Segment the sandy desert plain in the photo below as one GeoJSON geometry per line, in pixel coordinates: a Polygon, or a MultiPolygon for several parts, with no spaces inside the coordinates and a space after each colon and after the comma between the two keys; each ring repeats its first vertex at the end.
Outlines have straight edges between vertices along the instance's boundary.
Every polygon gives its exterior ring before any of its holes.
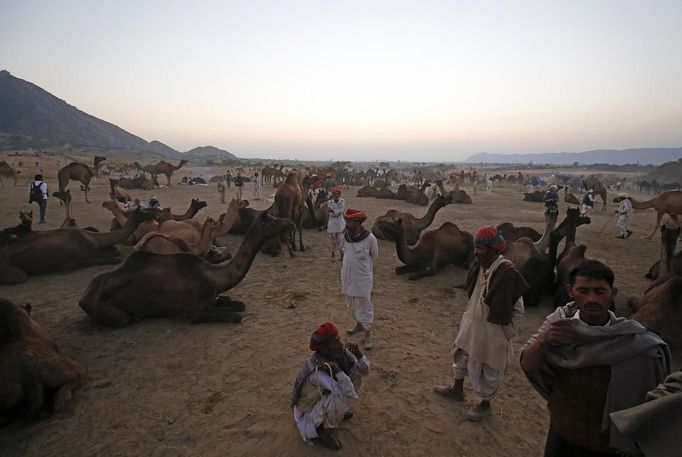
{"type": "MultiPolygon", "coordinates": [[[[293,381],[302,362],[307,356],[310,333],[327,319],[346,329],[352,322],[340,293],[340,262],[329,257],[327,232],[304,231],[306,251],[274,258],[259,254],[244,280],[228,294],[247,303],[243,323],[190,325],[182,320],[161,319],[141,321],[127,328],[107,328],[96,325],[78,306],[79,299],[93,277],[114,267],[104,266],[32,278],[24,284],[0,287],[0,295],[19,303],[32,303],[34,319],[48,331],[63,353],[87,368],[87,380],[64,411],[33,423],[13,423],[0,429],[0,456],[298,456],[331,455],[329,451],[303,443],[295,427],[288,404],[293,381]]],[[[395,275],[394,268],[399,265],[393,242],[380,241],[373,296],[375,307],[375,348],[367,353],[373,366],[354,407],[355,417],[336,432],[344,446],[336,455],[359,456],[541,456],[549,419],[545,405],[521,372],[517,359],[510,364],[491,418],[482,424],[468,423],[463,414],[477,400],[465,382],[466,400],[462,405],[433,395],[433,385],[452,381],[450,348],[467,302],[464,291],[453,287],[464,279],[464,270],[451,267],[435,276],[413,281],[395,275]]],[[[617,311],[627,316],[626,297],[641,297],[649,281],[642,276],[660,255],[659,239],[641,240],[654,227],[654,210],[636,211],[634,218],[635,235],[626,240],[616,239],[615,218],[598,234],[616,206],[610,202],[607,212],[595,211],[590,225],[577,228],[577,242],[588,245],[587,256],[607,262],[616,272],[617,311]]],[[[497,187],[491,197],[479,190],[471,205],[450,205],[438,212],[431,229],[449,220],[468,232],[480,225],[508,222],[543,229],[543,206],[522,201],[523,187],[497,187]]],[[[181,175],[212,175],[225,170],[187,167],[175,173],[172,187],[131,193],[145,202],[153,193],[176,213],[184,212],[193,197],[209,203],[195,218],[218,217],[227,206],[220,204],[215,184],[207,186],[178,185],[181,175]]],[[[91,204],[86,204],[76,184],[72,183],[73,214],[79,225],[108,230],[112,215],[99,205],[108,197],[108,180],[103,177],[92,181],[91,204]]],[[[386,210],[394,208],[420,216],[427,210],[401,201],[356,198],[357,187],[343,192],[347,206],[368,212],[367,228],[386,210]]],[[[19,210],[27,210],[27,186],[21,185],[0,187],[0,219],[3,228],[17,224],[19,210]]],[[[553,308],[549,300],[544,306],[529,309],[517,323],[519,334],[513,346],[518,350],[553,308]]],[[[65,216],[56,199],[49,198],[47,225],[33,225],[36,230],[57,229],[65,216]]],[[[43,165],[50,192],[57,190],[56,176],[57,162],[43,165]]],[[[242,237],[227,235],[219,240],[235,252],[242,237]]],[[[682,367],[682,351],[674,352],[673,369],[682,367]]],[[[269,201],[250,201],[257,210],[267,208],[269,201]]],[[[244,197],[251,200],[251,184],[246,185],[244,197]]],[[[132,251],[131,246],[119,247],[126,256],[132,251]]],[[[275,191],[269,186],[263,187],[265,196],[275,191]]],[[[561,202],[560,221],[568,204],[561,202]]]]}

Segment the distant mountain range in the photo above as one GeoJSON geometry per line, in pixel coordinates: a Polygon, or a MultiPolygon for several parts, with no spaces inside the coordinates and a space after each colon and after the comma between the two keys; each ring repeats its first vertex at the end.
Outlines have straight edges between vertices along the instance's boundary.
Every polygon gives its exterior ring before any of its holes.
{"type": "Polygon", "coordinates": [[[582,165],[586,165],[598,163],[606,163],[616,165],[634,164],[647,165],[659,165],[682,158],[682,148],[635,148],[620,150],[608,149],[594,150],[576,153],[563,152],[559,153],[517,154],[478,153],[464,160],[465,163],[494,163],[517,164],[529,163],[538,164],[572,165],[577,162],[582,165]]]}
{"type": "Polygon", "coordinates": [[[75,147],[90,147],[107,149],[110,154],[117,150],[150,153],[171,159],[208,160],[236,159],[237,157],[227,151],[210,146],[194,148],[186,153],[182,153],[158,141],[149,142],[110,123],[83,112],[32,83],[12,76],[7,70],[1,70],[0,75],[0,150],[31,148],[37,149],[68,145],[75,147]]]}

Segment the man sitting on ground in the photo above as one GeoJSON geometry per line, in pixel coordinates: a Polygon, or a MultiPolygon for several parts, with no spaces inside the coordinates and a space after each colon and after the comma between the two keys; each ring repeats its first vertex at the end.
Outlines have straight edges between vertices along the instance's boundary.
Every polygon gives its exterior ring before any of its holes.
{"type": "Polygon", "coordinates": [[[310,341],[310,349],[315,352],[307,358],[300,370],[295,382],[290,403],[296,424],[304,441],[310,441],[331,450],[338,450],[342,446],[339,440],[330,431],[339,425],[343,420],[351,418],[350,403],[356,400],[361,382],[361,375],[369,374],[369,361],[362,353],[356,344],[349,343],[344,346],[340,339],[336,325],[326,321],[312,335],[310,341]]]}

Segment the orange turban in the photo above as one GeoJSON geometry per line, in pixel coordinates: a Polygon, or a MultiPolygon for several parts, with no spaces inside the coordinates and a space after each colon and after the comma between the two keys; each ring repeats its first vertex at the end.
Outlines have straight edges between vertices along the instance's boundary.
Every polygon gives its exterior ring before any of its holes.
{"type": "Polygon", "coordinates": [[[346,219],[355,219],[359,220],[364,221],[367,219],[365,212],[359,210],[351,209],[349,208],[345,213],[344,215],[346,219]]]}
{"type": "Polygon", "coordinates": [[[341,188],[337,186],[335,188],[334,186],[331,190],[332,193],[339,193],[340,195],[341,191],[341,188]]]}

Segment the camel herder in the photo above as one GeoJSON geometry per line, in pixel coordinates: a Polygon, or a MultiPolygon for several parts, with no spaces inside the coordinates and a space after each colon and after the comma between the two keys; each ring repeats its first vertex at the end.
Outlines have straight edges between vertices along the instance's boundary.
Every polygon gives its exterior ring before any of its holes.
{"type": "Polygon", "coordinates": [[[226,187],[224,182],[224,178],[220,177],[218,180],[217,185],[217,189],[220,196],[220,203],[226,203],[225,198],[226,187]]]}
{"type": "Polygon", "coordinates": [[[331,257],[334,258],[337,250],[341,253],[341,239],[346,225],[343,216],[345,208],[345,199],[340,198],[341,190],[338,186],[331,189],[332,199],[327,202],[327,209],[329,216],[327,226],[327,232],[329,233],[331,246],[331,257]]]}
{"type": "Polygon", "coordinates": [[[39,207],[39,211],[40,219],[39,224],[44,224],[45,222],[46,210],[48,195],[47,183],[43,179],[42,174],[36,174],[29,187],[29,203],[36,202],[39,207]]]}
{"type": "Polygon", "coordinates": [[[581,205],[581,216],[589,216],[589,214],[594,208],[594,203],[595,201],[594,190],[589,188],[583,199],[581,205]]]}
{"type": "Polygon", "coordinates": [[[362,376],[369,373],[370,362],[362,353],[356,344],[349,343],[344,346],[339,337],[338,330],[333,323],[325,322],[311,335],[310,348],[313,352],[303,364],[295,381],[290,402],[295,422],[304,441],[310,441],[331,450],[338,450],[342,446],[339,440],[330,431],[339,425],[343,420],[351,418],[350,403],[357,400],[362,376]]]}
{"type": "Polygon", "coordinates": [[[558,457],[567,455],[612,456],[619,455],[615,449],[621,445],[618,434],[612,432],[608,414],[643,403],[647,393],[661,382],[670,371],[670,352],[666,343],[636,321],[617,316],[610,310],[617,289],[613,287],[614,272],[598,260],[587,260],[570,273],[567,290],[573,301],[555,310],[522,348],[520,364],[532,385],[548,402],[550,421],[544,457],[558,457]]]}
{"type": "Polygon", "coordinates": [[[630,221],[633,214],[633,208],[627,193],[620,193],[618,198],[620,201],[618,209],[615,211],[619,216],[617,220],[616,225],[619,231],[617,238],[624,239],[632,235],[633,231],[629,230],[630,221]]]}
{"type": "Polygon", "coordinates": [[[511,340],[515,334],[512,323],[514,314],[523,314],[523,295],[528,288],[526,281],[511,261],[504,258],[501,254],[506,248],[506,242],[495,226],[485,226],[479,228],[474,235],[475,254],[476,260],[468,272],[466,283],[466,288],[469,300],[461,321],[459,331],[452,348],[454,385],[436,386],[433,392],[460,401],[464,401],[463,380],[468,375],[474,392],[481,399],[480,403],[468,410],[466,414],[466,420],[480,422],[491,415],[491,401],[496,397],[508,363],[514,355],[511,340]]]}
{"type": "Polygon", "coordinates": [[[341,272],[341,287],[348,307],[351,311],[356,322],[355,326],[346,332],[350,335],[363,331],[364,335],[363,344],[363,349],[371,349],[373,345],[371,337],[374,315],[373,305],[371,301],[371,293],[373,286],[373,263],[378,255],[378,243],[376,237],[361,225],[368,218],[363,211],[348,209],[345,213],[346,227],[342,241],[342,250],[343,260],[341,272]]]}

